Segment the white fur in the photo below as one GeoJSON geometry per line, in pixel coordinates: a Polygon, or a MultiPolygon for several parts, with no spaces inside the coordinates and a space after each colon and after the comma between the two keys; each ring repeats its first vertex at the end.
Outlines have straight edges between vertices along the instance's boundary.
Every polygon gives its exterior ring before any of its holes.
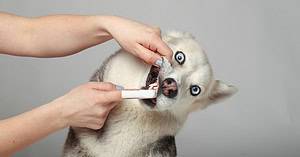
{"type": "MultiPolygon", "coordinates": [[[[96,134],[87,133],[89,134],[80,133],[80,141],[84,147],[88,148],[89,152],[97,157],[119,157],[130,156],[138,152],[141,148],[165,135],[175,135],[183,125],[189,113],[199,108],[203,108],[212,103],[230,96],[236,92],[236,88],[214,80],[212,70],[207,58],[204,52],[200,46],[195,40],[193,36],[187,33],[177,32],[174,31],[166,34],[163,38],[175,54],[176,51],[181,51],[185,53],[186,59],[184,64],[180,65],[173,59],[172,64],[173,70],[172,74],[165,75],[163,79],[170,77],[176,80],[178,87],[178,95],[174,98],[170,99],[160,94],[157,99],[157,106],[153,111],[149,111],[141,101],[129,99],[125,100],[111,112],[106,123],[106,129],[105,136],[100,140],[96,141],[96,134]],[[192,84],[199,85],[202,90],[201,94],[197,96],[191,96],[189,88],[192,84]]],[[[110,82],[129,88],[136,89],[145,86],[145,80],[151,67],[135,57],[121,50],[106,66],[105,69],[103,81],[110,82]]]]}

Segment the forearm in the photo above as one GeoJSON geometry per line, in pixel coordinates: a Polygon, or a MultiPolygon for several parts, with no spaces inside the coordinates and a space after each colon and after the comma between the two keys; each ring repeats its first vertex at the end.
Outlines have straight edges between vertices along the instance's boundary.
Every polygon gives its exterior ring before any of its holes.
{"type": "Polygon", "coordinates": [[[58,104],[50,103],[37,108],[33,110],[11,118],[4,120],[0,120],[0,156],[8,156],[21,149],[35,142],[51,133],[63,128],[67,125],[64,121],[60,112],[60,108],[58,104]]]}
{"type": "Polygon", "coordinates": [[[61,15],[47,16],[35,18],[28,18],[5,14],[0,14],[0,53],[21,56],[46,57],[54,57],[71,55],[89,47],[102,43],[112,38],[104,26],[106,18],[105,16],[87,16],[65,15],[61,15]]]}

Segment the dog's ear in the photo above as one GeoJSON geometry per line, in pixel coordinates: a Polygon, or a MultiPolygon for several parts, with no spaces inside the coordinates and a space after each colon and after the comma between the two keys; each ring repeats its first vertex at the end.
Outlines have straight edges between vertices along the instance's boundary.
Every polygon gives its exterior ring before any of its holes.
{"type": "Polygon", "coordinates": [[[221,101],[235,94],[238,90],[237,88],[231,85],[228,85],[223,82],[219,80],[215,80],[210,93],[207,95],[209,96],[204,98],[206,99],[202,99],[198,100],[195,102],[194,103],[189,110],[189,112],[191,112],[197,110],[198,108],[203,109],[210,105],[221,101]]]}
{"type": "Polygon", "coordinates": [[[228,85],[223,82],[219,80],[215,80],[214,84],[210,93],[208,97],[209,101],[209,103],[216,103],[221,101],[235,94],[238,90],[237,88],[231,85],[228,85]]]}

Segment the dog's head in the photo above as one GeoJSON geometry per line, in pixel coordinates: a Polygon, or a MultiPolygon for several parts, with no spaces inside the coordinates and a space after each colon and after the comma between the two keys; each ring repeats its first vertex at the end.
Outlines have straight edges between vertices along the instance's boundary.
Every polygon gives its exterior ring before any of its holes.
{"type": "MultiPolygon", "coordinates": [[[[221,81],[214,79],[211,66],[203,50],[194,38],[193,36],[187,33],[175,32],[168,32],[163,38],[163,39],[173,51],[173,55],[171,67],[168,72],[164,73],[159,79],[159,87],[157,99],[147,99],[142,101],[148,108],[159,111],[170,110],[183,112],[187,113],[198,108],[204,108],[210,104],[214,103],[229,97],[234,94],[237,90],[234,86],[225,84],[221,81]]],[[[148,78],[146,83],[153,78],[150,78],[158,74],[158,70],[153,66],[148,74],[148,78]]]]}

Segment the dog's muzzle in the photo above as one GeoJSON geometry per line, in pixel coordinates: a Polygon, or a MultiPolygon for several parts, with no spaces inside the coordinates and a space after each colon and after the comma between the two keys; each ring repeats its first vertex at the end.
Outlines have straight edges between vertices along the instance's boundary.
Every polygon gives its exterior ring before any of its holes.
{"type": "Polygon", "coordinates": [[[178,92],[178,89],[176,81],[172,78],[167,78],[162,82],[161,89],[163,95],[169,98],[173,98],[177,96],[178,92]]]}
{"type": "MultiPolygon", "coordinates": [[[[158,98],[160,94],[161,94],[168,98],[173,98],[177,96],[178,92],[177,81],[176,83],[175,79],[169,77],[165,78],[163,77],[166,76],[170,76],[171,73],[174,72],[172,67],[168,60],[164,59],[163,58],[163,63],[161,67],[152,66],[148,74],[145,85],[142,89],[151,89],[151,85],[154,83],[156,83],[158,88],[157,94],[158,98]],[[165,80],[160,80],[163,79],[165,80]]],[[[154,108],[157,104],[157,98],[153,98],[151,99],[142,99],[143,102],[149,107],[154,108]]]]}

